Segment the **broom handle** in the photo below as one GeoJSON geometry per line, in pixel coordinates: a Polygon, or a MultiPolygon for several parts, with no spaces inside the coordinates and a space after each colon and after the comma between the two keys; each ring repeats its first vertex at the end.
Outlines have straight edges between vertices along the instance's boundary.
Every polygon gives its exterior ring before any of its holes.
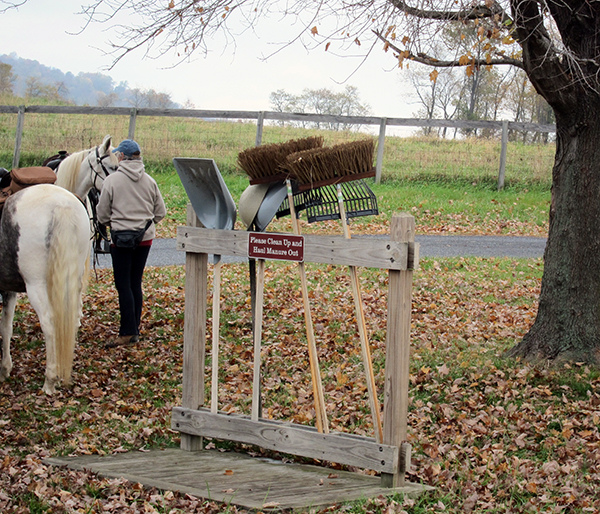
{"type": "MultiPolygon", "coordinates": [[[[361,345],[361,350],[367,383],[370,405],[374,426],[376,441],[380,444],[383,439],[382,424],[379,403],[373,370],[371,354],[367,336],[367,332],[361,295],[359,278],[355,266],[349,266],[357,321],[361,345]]],[[[351,238],[347,221],[341,186],[337,183],[337,188],[339,208],[345,237],[347,239],[351,238]]]]}
{"type": "MultiPolygon", "coordinates": [[[[329,433],[329,429],[319,366],[317,349],[314,335],[312,318],[309,301],[307,282],[304,262],[299,262],[298,266],[300,277],[304,306],[305,324],[306,324],[310,366],[312,379],[316,418],[316,423],[318,431],[322,433],[329,433]]],[[[300,229],[299,222],[296,216],[293,200],[293,197],[290,180],[287,180],[287,192],[294,233],[296,235],[300,235],[300,229]]]]}
{"type": "Polygon", "coordinates": [[[256,286],[255,319],[254,342],[254,360],[253,379],[252,402],[252,408],[251,417],[252,421],[257,421],[259,417],[260,401],[261,351],[261,341],[262,333],[263,311],[264,285],[264,275],[265,263],[264,259],[258,259],[258,274],[256,286]]]}
{"type": "Polygon", "coordinates": [[[212,318],[212,369],[211,392],[211,413],[218,413],[218,375],[219,353],[220,302],[220,282],[221,260],[220,256],[215,256],[216,261],[214,266],[213,277],[213,295],[212,318]]]}

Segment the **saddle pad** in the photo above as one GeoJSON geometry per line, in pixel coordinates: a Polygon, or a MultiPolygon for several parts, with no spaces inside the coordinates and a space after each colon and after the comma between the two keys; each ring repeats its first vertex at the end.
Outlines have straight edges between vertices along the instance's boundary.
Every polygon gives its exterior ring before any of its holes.
{"type": "Polygon", "coordinates": [[[56,180],[56,174],[51,168],[43,166],[36,167],[16,168],[10,172],[12,180],[10,187],[14,193],[28,186],[38,184],[53,184],[56,180]]]}

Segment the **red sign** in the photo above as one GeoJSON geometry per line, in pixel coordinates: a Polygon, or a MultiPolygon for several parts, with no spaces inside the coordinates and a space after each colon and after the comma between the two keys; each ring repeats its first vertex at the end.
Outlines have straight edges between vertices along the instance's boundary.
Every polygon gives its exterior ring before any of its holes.
{"type": "Polygon", "coordinates": [[[260,233],[249,232],[248,256],[252,258],[283,260],[287,260],[301,262],[304,260],[304,238],[301,236],[282,234],[260,233]]]}

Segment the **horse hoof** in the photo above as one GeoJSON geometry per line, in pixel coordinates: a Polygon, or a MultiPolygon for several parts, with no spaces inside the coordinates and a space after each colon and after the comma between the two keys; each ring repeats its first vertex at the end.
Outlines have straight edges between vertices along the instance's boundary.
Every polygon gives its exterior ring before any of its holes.
{"type": "Polygon", "coordinates": [[[49,380],[47,378],[42,389],[45,394],[50,396],[55,394],[56,392],[56,380],[49,380]]]}
{"type": "Polygon", "coordinates": [[[3,367],[1,368],[0,369],[0,382],[2,382],[6,380],[10,375],[11,370],[3,367]]]}

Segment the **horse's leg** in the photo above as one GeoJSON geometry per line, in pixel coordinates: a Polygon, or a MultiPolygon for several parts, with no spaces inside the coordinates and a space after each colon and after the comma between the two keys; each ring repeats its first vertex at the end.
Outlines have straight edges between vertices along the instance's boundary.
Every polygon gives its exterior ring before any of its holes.
{"type": "Polygon", "coordinates": [[[46,352],[46,363],[45,382],[42,390],[49,395],[56,393],[56,386],[59,382],[58,369],[58,363],[56,349],[56,340],[53,319],[52,306],[49,299],[47,290],[44,284],[30,284],[27,284],[27,292],[30,303],[38,315],[45,342],[46,352]]]}
{"type": "Polygon", "coordinates": [[[0,381],[6,380],[12,371],[12,362],[10,350],[10,345],[13,329],[13,320],[17,297],[17,294],[13,292],[9,292],[2,295],[2,303],[3,307],[0,322],[0,334],[2,338],[2,360],[0,366],[0,381]]]}

